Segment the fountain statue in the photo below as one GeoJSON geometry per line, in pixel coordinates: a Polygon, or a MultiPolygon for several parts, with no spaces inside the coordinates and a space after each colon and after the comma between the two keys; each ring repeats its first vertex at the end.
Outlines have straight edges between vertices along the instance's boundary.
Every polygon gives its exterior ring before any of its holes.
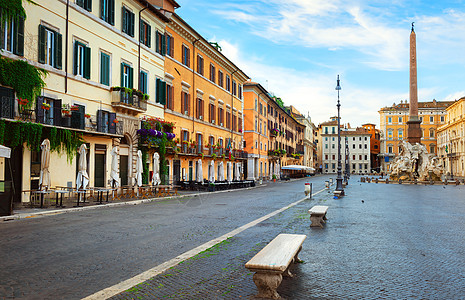
{"type": "Polygon", "coordinates": [[[437,181],[441,181],[441,176],[444,172],[444,168],[436,155],[428,153],[424,145],[417,143],[413,145],[404,140],[400,145],[401,149],[399,156],[395,158],[391,166],[391,170],[390,179],[395,181],[402,180],[402,181],[409,180],[414,180],[431,181],[429,180],[437,181]]]}

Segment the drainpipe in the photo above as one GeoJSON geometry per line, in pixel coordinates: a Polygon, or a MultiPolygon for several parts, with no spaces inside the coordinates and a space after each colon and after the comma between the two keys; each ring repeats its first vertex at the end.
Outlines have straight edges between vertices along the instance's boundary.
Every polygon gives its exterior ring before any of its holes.
{"type": "Polygon", "coordinates": [[[66,34],[65,41],[65,93],[67,93],[68,83],[68,33],[69,15],[69,0],[67,0],[66,9],[66,31],[65,36],[66,34]]]}
{"type": "MultiPolygon", "coordinates": [[[[238,72],[239,71],[238,69],[231,73],[231,107],[230,118],[230,122],[231,130],[230,128],[231,138],[231,146],[232,148],[233,132],[232,126],[233,112],[234,105],[233,104],[234,100],[233,89],[233,77],[234,73],[238,72]]],[[[238,91],[238,85],[236,85],[236,91],[238,91]]],[[[231,150],[230,151],[231,153],[231,150]]]]}
{"type": "MultiPolygon", "coordinates": [[[[138,80],[138,90],[141,90],[140,74],[141,56],[141,38],[139,33],[138,50],[138,72],[137,76],[138,80]]],[[[148,4],[146,7],[139,11],[139,32],[140,34],[141,18],[141,13],[148,8],[148,4]]]]}
{"type": "Polygon", "coordinates": [[[193,111],[192,122],[193,126],[192,133],[193,137],[195,137],[195,118],[196,102],[196,98],[195,79],[195,43],[199,41],[201,39],[199,38],[198,38],[192,43],[193,47],[193,57],[192,55],[193,61],[192,67],[193,85],[192,83],[193,91],[193,111]]]}

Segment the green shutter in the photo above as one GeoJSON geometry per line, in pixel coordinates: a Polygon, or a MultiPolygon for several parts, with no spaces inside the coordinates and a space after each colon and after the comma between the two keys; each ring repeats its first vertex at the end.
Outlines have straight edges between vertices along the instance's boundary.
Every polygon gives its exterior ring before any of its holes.
{"type": "Polygon", "coordinates": [[[121,63],[121,87],[124,87],[124,68],[125,64],[123,63],[121,63]]]}
{"type": "Polygon", "coordinates": [[[129,21],[129,26],[130,36],[133,37],[134,37],[135,31],[135,14],[131,12],[129,12],[129,18],[128,23],[129,21]]]}
{"type": "Polygon", "coordinates": [[[161,34],[162,35],[160,35],[162,44],[161,47],[161,55],[163,55],[163,57],[166,53],[166,36],[161,34]]]}
{"type": "Polygon", "coordinates": [[[100,18],[106,21],[107,21],[107,19],[104,13],[105,11],[105,1],[101,0],[100,1],[100,18]]]}
{"type": "Polygon", "coordinates": [[[144,43],[144,37],[143,22],[144,21],[140,20],[139,25],[139,41],[142,43],[144,43]]]}
{"type": "Polygon", "coordinates": [[[156,78],[156,84],[155,101],[156,103],[160,103],[160,81],[162,81],[158,78],[156,78]]]}
{"type": "Polygon", "coordinates": [[[108,3],[109,4],[108,11],[109,15],[108,16],[108,22],[112,25],[114,25],[115,14],[114,9],[115,9],[115,5],[114,0],[109,0],[108,3]]]}
{"type": "Polygon", "coordinates": [[[84,47],[84,73],[83,77],[87,79],[90,79],[90,69],[91,63],[90,65],[91,59],[91,51],[90,47],[84,47]]]}
{"type": "Polygon", "coordinates": [[[13,42],[13,53],[17,55],[23,56],[24,54],[24,18],[20,17],[16,19],[15,24],[15,28],[13,42]]]}
{"type": "Polygon", "coordinates": [[[92,0],[85,0],[85,7],[84,7],[87,11],[91,12],[92,10],[92,0]]]}
{"type": "Polygon", "coordinates": [[[160,53],[160,49],[159,36],[160,34],[157,30],[156,33],[156,44],[155,51],[159,53],[160,53]]]}
{"type": "Polygon", "coordinates": [[[162,82],[164,81],[160,82],[162,83],[161,88],[161,101],[160,103],[164,105],[166,105],[166,82],[162,82]]]}
{"type": "Polygon", "coordinates": [[[131,67],[129,67],[129,88],[133,88],[133,68],[131,67]]]}
{"type": "Polygon", "coordinates": [[[59,33],[55,32],[54,34],[56,43],[55,44],[55,67],[58,69],[62,69],[62,35],[59,33]]]}
{"type": "Polygon", "coordinates": [[[109,55],[106,54],[102,52],[101,55],[101,83],[108,86],[109,84],[109,67],[110,59],[109,55]]]}
{"type": "Polygon", "coordinates": [[[79,44],[76,40],[74,44],[73,61],[73,74],[76,75],[77,75],[78,58],[78,46],[79,44]]]}
{"type": "Polygon", "coordinates": [[[46,55],[45,56],[46,48],[45,40],[46,32],[45,27],[41,25],[39,25],[39,38],[38,53],[39,51],[38,59],[39,63],[45,63],[46,55]]]}
{"type": "Polygon", "coordinates": [[[123,5],[122,10],[122,31],[125,33],[129,34],[129,32],[128,27],[129,29],[128,22],[128,14],[126,9],[123,5]]]}
{"type": "Polygon", "coordinates": [[[149,25],[147,25],[148,29],[147,27],[147,45],[150,49],[151,45],[151,26],[149,25]]]}

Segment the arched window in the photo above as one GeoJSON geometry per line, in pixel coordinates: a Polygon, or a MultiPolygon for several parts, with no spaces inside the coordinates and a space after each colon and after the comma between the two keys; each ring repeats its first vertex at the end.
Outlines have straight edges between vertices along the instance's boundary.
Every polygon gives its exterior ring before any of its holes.
{"type": "Polygon", "coordinates": [[[430,144],[429,147],[429,152],[432,154],[436,153],[436,145],[434,144],[430,144]]]}
{"type": "Polygon", "coordinates": [[[430,137],[434,138],[435,136],[435,132],[434,128],[430,128],[429,131],[429,137],[430,137]]]}

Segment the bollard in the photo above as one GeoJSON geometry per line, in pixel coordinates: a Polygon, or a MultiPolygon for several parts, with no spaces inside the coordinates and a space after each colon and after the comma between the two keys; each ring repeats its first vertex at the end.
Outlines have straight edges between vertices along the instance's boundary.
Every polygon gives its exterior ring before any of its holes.
{"type": "Polygon", "coordinates": [[[311,196],[309,197],[311,200],[312,188],[311,183],[305,183],[305,195],[307,196],[311,196]]]}
{"type": "Polygon", "coordinates": [[[376,185],[377,184],[378,184],[379,179],[377,177],[375,180],[376,185]]]}
{"type": "Polygon", "coordinates": [[[329,188],[329,183],[330,185],[329,181],[325,181],[325,186],[328,190],[329,188]]]}

